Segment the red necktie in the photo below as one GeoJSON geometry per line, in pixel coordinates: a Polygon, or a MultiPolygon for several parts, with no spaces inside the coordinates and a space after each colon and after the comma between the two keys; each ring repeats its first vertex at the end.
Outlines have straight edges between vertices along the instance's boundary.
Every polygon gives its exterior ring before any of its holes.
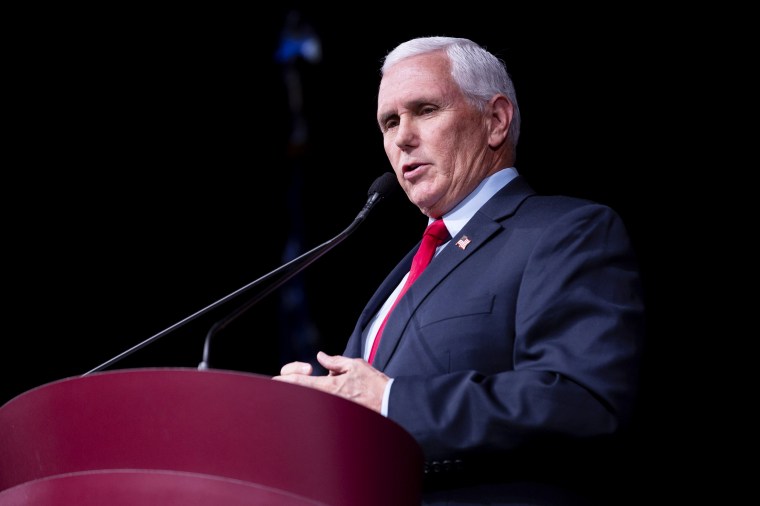
{"type": "Polygon", "coordinates": [[[407,290],[427,266],[432,259],[437,248],[447,240],[450,236],[442,219],[438,219],[431,223],[426,229],[420,246],[413,259],[410,272],[404,285],[378,330],[374,340],[368,361],[372,363],[380,341],[381,335],[389,316],[407,290]]]}

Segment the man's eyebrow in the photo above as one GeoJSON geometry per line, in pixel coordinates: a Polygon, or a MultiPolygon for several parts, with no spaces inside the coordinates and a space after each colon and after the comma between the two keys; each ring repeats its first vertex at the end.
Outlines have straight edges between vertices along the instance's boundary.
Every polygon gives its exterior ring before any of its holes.
{"type": "Polygon", "coordinates": [[[389,112],[381,114],[378,119],[378,124],[382,126],[385,122],[394,117],[398,116],[398,115],[395,111],[393,112],[389,112]]]}

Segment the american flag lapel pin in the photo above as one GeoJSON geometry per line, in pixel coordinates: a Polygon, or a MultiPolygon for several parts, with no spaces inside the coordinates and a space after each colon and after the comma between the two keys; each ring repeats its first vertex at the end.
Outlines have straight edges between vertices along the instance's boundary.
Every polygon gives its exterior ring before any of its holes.
{"type": "Polygon", "coordinates": [[[471,240],[466,236],[462,236],[456,243],[456,244],[460,249],[465,250],[466,247],[470,244],[471,240]]]}

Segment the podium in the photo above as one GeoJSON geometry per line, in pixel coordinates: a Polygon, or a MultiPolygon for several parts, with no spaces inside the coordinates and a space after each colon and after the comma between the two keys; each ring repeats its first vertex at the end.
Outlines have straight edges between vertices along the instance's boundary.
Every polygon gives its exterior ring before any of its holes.
{"type": "Polygon", "coordinates": [[[0,506],[69,506],[157,504],[164,506],[224,505],[333,506],[419,506],[421,499],[423,459],[421,448],[408,432],[394,422],[351,401],[310,388],[274,381],[269,377],[233,371],[172,368],[118,370],[58,380],[24,392],[0,407],[0,506]]]}

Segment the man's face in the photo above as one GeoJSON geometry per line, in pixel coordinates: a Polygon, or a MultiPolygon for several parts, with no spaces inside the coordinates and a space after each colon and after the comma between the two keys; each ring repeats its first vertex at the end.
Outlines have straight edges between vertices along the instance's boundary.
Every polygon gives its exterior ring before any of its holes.
{"type": "Polygon", "coordinates": [[[411,201],[426,215],[437,218],[450,210],[475,188],[491,169],[493,155],[488,144],[488,124],[484,115],[469,103],[450,75],[450,66],[444,53],[436,52],[403,60],[389,69],[381,80],[378,96],[377,120],[384,138],[385,151],[401,186],[411,201]]]}

